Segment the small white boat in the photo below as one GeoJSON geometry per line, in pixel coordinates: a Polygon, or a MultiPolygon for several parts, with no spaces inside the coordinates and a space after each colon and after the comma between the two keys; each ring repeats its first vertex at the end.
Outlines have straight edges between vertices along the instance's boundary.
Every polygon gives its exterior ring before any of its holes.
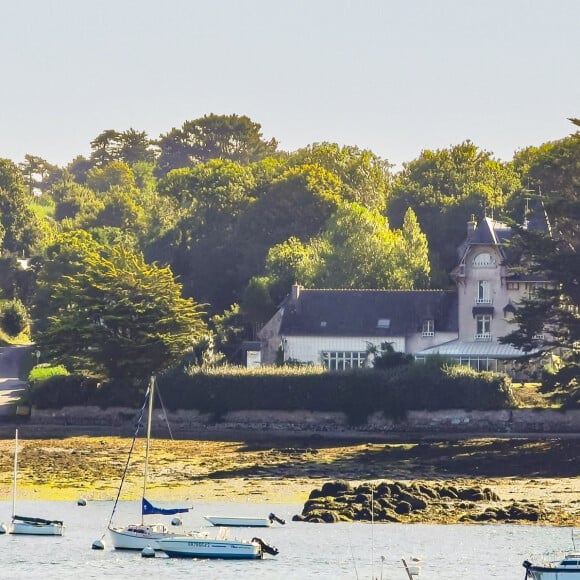
{"type": "Polygon", "coordinates": [[[526,571],[525,579],[538,580],[580,580],[580,553],[567,553],[566,555],[553,561],[543,562],[539,564],[533,564],[527,560],[522,563],[526,571]]]}
{"type": "Polygon", "coordinates": [[[271,527],[275,521],[276,522],[284,525],[285,521],[272,513],[267,517],[257,517],[235,516],[205,516],[204,519],[205,519],[215,526],[236,527],[271,527]]]}
{"type": "Polygon", "coordinates": [[[157,547],[170,557],[177,558],[200,558],[223,559],[261,559],[265,554],[278,555],[278,549],[269,545],[258,538],[254,538],[250,541],[245,540],[231,539],[227,537],[227,532],[224,528],[216,538],[199,538],[184,536],[180,537],[164,538],[157,541],[157,547]]]}
{"type": "Polygon", "coordinates": [[[8,526],[6,526],[8,533],[16,535],[32,535],[55,536],[62,536],[64,531],[64,526],[62,521],[58,520],[51,520],[42,518],[21,516],[15,514],[16,508],[17,479],[18,469],[18,430],[15,431],[15,442],[14,465],[13,488],[12,520],[8,526]]]}
{"type": "Polygon", "coordinates": [[[537,563],[533,563],[526,559],[522,564],[526,571],[525,580],[580,580],[580,552],[575,545],[578,538],[578,532],[571,528],[572,550],[565,552],[554,553],[538,558],[537,563]]]}

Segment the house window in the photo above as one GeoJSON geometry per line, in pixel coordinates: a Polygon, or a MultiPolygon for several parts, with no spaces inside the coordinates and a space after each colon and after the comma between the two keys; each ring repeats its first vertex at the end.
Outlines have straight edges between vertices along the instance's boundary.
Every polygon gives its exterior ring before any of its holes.
{"type": "Polygon", "coordinates": [[[427,337],[434,336],[434,320],[430,319],[428,319],[423,321],[422,330],[422,335],[423,337],[427,337]]]}
{"type": "Polygon", "coordinates": [[[496,266],[496,261],[489,252],[481,252],[474,257],[472,264],[474,268],[488,268],[496,266]]]}
{"type": "Polygon", "coordinates": [[[475,341],[491,341],[491,315],[487,314],[480,314],[475,317],[476,324],[476,328],[475,341]]]}
{"type": "Polygon", "coordinates": [[[486,280],[479,280],[478,283],[477,292],[476,303],[481,304],[487,304],[491,303],[490,283],[486,280]]]}
{"type": "Polygon", "coordinates": [[[367,357],[367,353],[364,351],[346,351],[342,352],[338,351],[339,352],[322,352],[322,365],[331,370],[343,370],[363,367],[367,357]]]}
{"type": "Polygon", "coordinates": [[[507,289],[510,290],[519,290],[519,283],[517,282],[508,282],[507,285],[507,289]]]}
{"type": "Polygon", "coordinates": [[[390,319],[385,319],[387,318],[383,319],[378,319],[377,324],[377,328],[382,329],[389,329],[390,327],[390,319]]]}

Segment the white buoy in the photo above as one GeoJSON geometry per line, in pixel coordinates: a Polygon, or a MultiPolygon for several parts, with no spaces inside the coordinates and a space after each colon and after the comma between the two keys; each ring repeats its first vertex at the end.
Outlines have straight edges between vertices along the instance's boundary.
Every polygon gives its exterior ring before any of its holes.
{"type": "Polygon", "coordinates": [[[142,550],[141,554],[143,558],[155,558],[155,550],[149,545],[142,550]]]}
{"type": "Polygon", "coordinates": [[[182,524],[182,520],[180,517],[176,517],[171,520],[171,525],[174,526],[181,526],[182,524]]]}
{"type": "Polygon", "coordinates": [[[87,504],[87,503],[86,499],[81,497],[77,501],[77,505],[80,506],[86,506],[87,504]]]}
{"type": "Polygon", "coordinates": [[[93,542],[92,547],[93,550],[104,550],[105,546],[103,541],[101,540],[103,539],[98,539],[93,542]]]}
{"type": "Polygon", "coordinates": [[[6,524],[2,523],[0,525],[0,535],[6,534],[8,531],[8,527],[6,524]]]}

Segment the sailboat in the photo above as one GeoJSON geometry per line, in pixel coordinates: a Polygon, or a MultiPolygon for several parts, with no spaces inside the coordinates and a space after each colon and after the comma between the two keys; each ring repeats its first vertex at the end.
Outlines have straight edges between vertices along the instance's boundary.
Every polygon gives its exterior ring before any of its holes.
{"type": "Polygon", "coordinates": [[[56,520],[50,520],[41,518],[21,516],[15,514],[16,508],[17,479],[18,469],[18,430],[15,431],[15,442],[14,465],[13,488],[12,519],[8,527],[8,533],[12,534],[31,535],[62,536],[64,531],[64,526],[62,521],[56,520]]]}
{"type": "Polygon", "coordinates": [[[265,553],[278,553],[277,549],[270,546],[257,537],[250,541],[233,539],[226,537],[227,530],[221,529],[216,538],[210,538],[206,532],[172,532],[162,523],[145,523],[145,515],[172,515],[189,511],[189,508],[168,509],[156,508],[146,499],[151,431],[151,425],[155,387],[155,378],[152,376],[138,423],[137,431],[133,440],[134,445],[146,403],[148,403],[147,435],[142,500],[142,508],[141,523],[128,525],[124,527],[112,527],[112,521],[130,459],[130,453],[108,527],[115,549],[126,549],[143,550],[148,549],[161,550],[171,557],[198,558],[251,559],[262,558],[265,553]]]}
{"type": "Polygon", "coordinates": [[[152,376],[146,395],[139,419],[137,423],[137,427],[117,497],[109,523],[108,529],[115,549],[140,550],[149,547],[157,550],[156,541],[163,538],[175,536],[184,534],[170,531],[165,523],[145,523],[145,516],[158,515],[173,515],[189,511],[189,508],[164,509],[155,507],[146,499],[149,465],[149,456],[151,433],[151,426],[156,379],[152,376]],[[113,527],[112,522],[130,461],[132,451],[139,431],[144,410],[148,403],[148,408],[145,461],[142,492],[141,509],[141,522],[120,527],[113,527]]]}

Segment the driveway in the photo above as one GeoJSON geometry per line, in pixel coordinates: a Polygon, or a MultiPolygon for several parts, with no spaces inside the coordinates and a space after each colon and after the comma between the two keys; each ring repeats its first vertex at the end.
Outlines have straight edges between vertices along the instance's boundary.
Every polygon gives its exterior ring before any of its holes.
{"type": "Polygon", "coordinates": [[[27,356],[31,356],[33,346],[12,346],[8,347],[0,347],[0,415],[14,414],[13,406],[20,396],[25,387],[25,383],[19,379],[19,370],[22,357],[27,356]]]}

